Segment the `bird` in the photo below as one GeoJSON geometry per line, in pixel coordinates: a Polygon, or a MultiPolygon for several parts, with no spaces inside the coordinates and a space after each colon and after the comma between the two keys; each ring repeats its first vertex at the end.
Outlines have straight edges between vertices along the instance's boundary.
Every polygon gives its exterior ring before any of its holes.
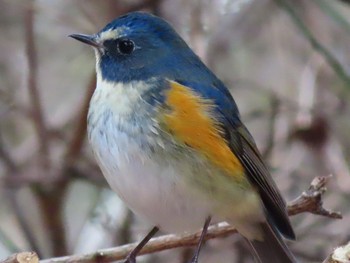
{"type": "Polygon", "coordinates": [[[162,18],[146,12],[136,11],[117,17],[96,34],[73,34],[69,36],[94,48],[96,59],[96,88],[90,102],[87,118],[88,139],[100,169],[110,186],[132,211],[154,227],[125,259],[124,263],[135,263],[137,255],[146,244],[159,230],[171,233],[187,233],[202,229],[199,241],[190,262],[197,263],[209,224],[224,221],[234,226],[248,243],[256,262],[283,263],[298,262],[284,240],[295,240],[295,234],[287,214],[286,203],[272,178],[252,136],[244,124],[234,99],[226,86],[201,60],[168,22],[162,18]]]}

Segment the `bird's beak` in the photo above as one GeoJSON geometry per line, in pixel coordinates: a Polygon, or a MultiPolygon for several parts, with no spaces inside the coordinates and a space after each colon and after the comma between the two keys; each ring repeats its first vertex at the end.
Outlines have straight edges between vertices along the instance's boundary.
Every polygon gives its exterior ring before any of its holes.
{"type": "Polygon", "coordinates": [[[101,47],[100,43],[98,43],[95,35],[77,34],[72,34],[68,36],[71,37],[79,41],[89,45],[96,48],[101,48],[101,47]]]}

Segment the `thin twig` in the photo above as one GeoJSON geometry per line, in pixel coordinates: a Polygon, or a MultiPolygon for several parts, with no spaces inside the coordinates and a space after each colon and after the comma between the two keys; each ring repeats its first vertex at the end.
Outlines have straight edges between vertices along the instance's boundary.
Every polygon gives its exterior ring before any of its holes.
{"type": "Polygon", "coordinates": [[[350,0],[339,0],[339,1],[350,5],[350,0]]]}
{"type": "Polygon", "coordinates": [[[3,246],[9,251],[12,253],[17,253],[15,252],[20,251],[19,247],[15,244],[7,234],[0,228],[0,241],[3,246]]]}
{"type": "Polygon", "coordinates": [[[64,218],[64,204],[65,196],[67,189],[68,180],[63,179],[55,182],[55,188],[48,190],[41,186],[37,188],[35,192],[37,199],[38,204],[42,212],[43,219],[52,247],[52,253],[54,256],[58,256],[66,254],[68,250],[67,247],[67,242],[65,225],[63,220],[64,218]]]}
{"type": "Polygon", "coordinates": [[[316,0],[316,2],[322,11],[326,14],[341,26],[348,32],[346,33],[350,33],[350,24],[346,18],[338,11],[336,9],[334,5],[334,4],[327,0],[316,0]]]}
{"type": "Polygon", "coordinates": [[[309,42],[314,49],[316,51],[327,61],[330,66],[338,76],[344,83],[346,87],[350,89],[350,77],[344,68],[341,64],[323,44],[318,41],[299,16],[293,7],[289,0],[275,0],[276,3],[281,6],[282,9],[285,10],[301,33],[309,42]]]}
{"type": "Polygon", "coordinates": [[[34,34],[34,0],[32,0],[28,3],[30,3],[25,10],[24,29],[25,27],[25,49],[27,58],[28,66],[28,86],[31,108],[32,106],[33,123],[35,127],[37,138],[39,145],[39,157],[43,170],[47,170],[49,166],[49,155],[48,134],[46,125],[44,119],[43,112],[40,95],[38,88],[37,81],[37,71],[38,65],[36,48],[34,34]]]}
{"type": "Polygon", "coordinates": [[[274,147],[275,139],[276,121],[278,113],[279,113],[280,103],[279,99],[274,95],[272,93],[270,100],[270,104],[271,112],[269,118],[268,135],[267,142],[265,146],[265,148],[262,153],[262,156],[266,159],[268,158],[272,151],[274,147]]]}
{"type": "Polygon", "coordinates": [[[16,166],[15,162],[8,151],[7,150],[5,146],[3,141],[1,131],[0,133],[0,159],[6,168],[9,172],[16,170],[16,166]]]}
{"type": "MultiPolygon", "coordinates": [[[[10,187],[5,187],[5,194],[11,205],[11,209],[12,209],[18,222],[20,228],[27,242],[31,249],[36,250],[39,255],[41,254],[39,246],[31,230],[30,224],[25,220],[25,216],[23,210],[20,206],[17,197],[16,193],[17,193],[15,189],[10,187]]],[[[0,134],[0,160],[2,160],[6,168],[6,173],[8,178],[16,178],[18,174],[18,168],[15,162],[3,143],[1,133],[0,134]]],[[[10,244],[9,242],[6,243],[10,244]]]]}
{"type": "MultiPolygon", "coordinates": [[[[294,215],[305,212],[308,212],[332,218],[341,218],[341,214],[337,213],[331,212],[322,207],[322,200],[321,196],[325,193],[325,185],[330,177],[316,177],[312,182],[308,190],[288,205],[288,215],[294,215]]],[[[113,248],[105,249],[89,254],[68,256],[48,259],[40,261],[42,263],[52,263],[75,262],[87,263],[110,262],[122,259],[138,244],[136,243],[126,245],[113,248]]],[[[198,242],[201,232],[197,232],[196,234],[177,236],[178,235],[167,235],[151,239],[141,252],[140,255],[157,252],[173,248],[193,246],[198,242]]],[[[224,223],[221,223],[216,225],[210,226],[206,239],[207,240],[219,237],[225,237],[236,232],[235,228],[224,223]]]]}
{"type": "Polygon", "coordinates": [[[65,168],[67,168],[73,164],[80,153],[82,148],[86,133],[87,119],[87,114],[90,101],[92,95],[95,89],[96,83],[96,75],[94,72],[89,83],[85,96],[84,101],[79,111],[75,129],[73,133],[72,139],[67,148],[65,156],[65,168]]]}
{"type": "Polygon", "coordinates": [[[22,232],[28,244],[31,249],[36,251],[39,255],[42,255],[41,250],[33,232],[30,224],[26,219],[24,212],[18,201],[16,193],[17,191],[13,189],[6,189],[6,195],[10,203],[11,207],[15,214],[22,232]]]}
{"type": "MultiPolygon", "coordinates": [[[[53,175],[53,171],[51,170],[49,146],[49,133],[45,123],[42,105],[37,83],[37,71],[38,65],[36,48],[35,44],[34,27],[34,9],[35,1],[31,0],[25,10],[25,19],[24,21],[26,50],[26,54],[28,62],[28,86],[30,99],[30,103],[32,108],[33,121],[39,146],[39,172],[41,177],[53,175]]],[[[63,198],[64,188],[60,189],[64,182],[55,183],[55,188],[48,192],[46,188],[43,184],[37,184],[32,188],[39,205],[43,218],[46,229],[52,243],[53,250],[53,254],[57,256],[67,253],[66,242],[62,213],[63,207],[62,203],[63,198]]]]}
{"type": "Polygon", "coordinates": [[[291,216],[305,212],[307,212],[336,219],[342,219],[342,215],[338,212],[328,210],[323,207],[322,195],[326,192],[326,185],[329,180],[332,176],[330,174],[329,176],[319,177],[314,178],[310,186],[307,191],[303,192],[299,197],[292,201],[288,203],[288,214],[291,216]]]}

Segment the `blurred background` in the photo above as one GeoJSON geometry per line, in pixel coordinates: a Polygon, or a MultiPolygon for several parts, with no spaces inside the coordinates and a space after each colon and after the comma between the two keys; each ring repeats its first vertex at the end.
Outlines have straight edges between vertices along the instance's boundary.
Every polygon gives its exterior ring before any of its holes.
{"type": "MultiPolygon", "coordinates": [[[[203,60],[229,87],[241,111],[242,117],[254,137],[286,199],[291,200],[301,194],[315,176],[334,175],[325,198],[325,207],[343,212],[344,220],[336,220],[308,214],[301,214],[291,218],[299,241],[289,244],[295,254],[304,262],[322,262],[335,246],[342,244],[350,239],[350,171],[350,1],[330,0],[107,0],[100,1],[86,0],[63,1],[59,0],[0,0],[0,246],[0,258],[5,258],[14,252],[34,250],[43,258],[89,252],[140,240],[151,228],[131,213],[108,187],[95,162],[85,137],[87,104],[95,86],[94,55],[90,48],[67,37],[71,33],[95,33],[113,18],[130,11],[143,10],[154,13],[167,19],[203,60]]],[[[207,241],[199,262],[252,262],[249,251],[238,234],[226,238],[207,241]]],[[[187,262],[193,251],[188,248],[181,248],[140,257],[138,262],[187,262]]]]}

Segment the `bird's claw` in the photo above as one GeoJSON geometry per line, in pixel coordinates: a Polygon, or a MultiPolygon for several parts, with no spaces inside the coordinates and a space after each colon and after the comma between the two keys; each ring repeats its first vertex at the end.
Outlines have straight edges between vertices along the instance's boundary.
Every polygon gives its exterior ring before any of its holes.
{"type": "Polygon", "coordinates": [[[194,255],[189,263],[198,263],[198,256],[196,255],[194,255]]]}
{"type": "Polygon", "coordinates": [[[136,263],[136,257],[134,256],[127,256],[127,258],[121,263],[136,263]]]}

